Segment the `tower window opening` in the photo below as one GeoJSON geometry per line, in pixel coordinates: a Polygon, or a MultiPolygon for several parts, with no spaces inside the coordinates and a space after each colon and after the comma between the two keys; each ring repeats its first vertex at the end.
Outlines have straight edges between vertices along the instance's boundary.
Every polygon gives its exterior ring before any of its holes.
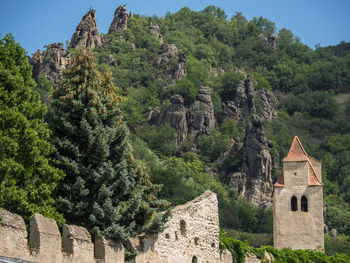
{"type": "Polygon", "coordinates": [[[302,196],[301,201],[301,211],[306,212],[308,212],[308,202],[306,196],[302,196]]]}
{"type": "Polygon", "coordinates": [[[197,258],[198,257],[194,256],[192,258],[192,263],[197,263],[197,258]]]}
{"type": "Polygon", "coordinates": [[[297,199],[294,195],[291,199],[291,211],[297,211],[298,210],[297,199]]]}

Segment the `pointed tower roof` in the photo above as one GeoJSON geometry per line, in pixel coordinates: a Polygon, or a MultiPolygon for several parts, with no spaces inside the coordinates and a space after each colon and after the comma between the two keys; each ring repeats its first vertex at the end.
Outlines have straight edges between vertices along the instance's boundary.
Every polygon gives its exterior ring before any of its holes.
{"type": "Polygon", "coordinates": [[[301,143],[298,137],[296,135],[293,140],[289,151],[287,157],[284,158],[283,162],[301,162],[308,161],[308,156],[301,143]]]}
{"type": "MultiPolygon", "coordinates": [[[[317,175],[311,161],[310,160],[311,157],[308,156],[301,143],[298,137],[296,135],[293,140],[289,151],[287,155],[283,160],[283,162],[307,162],[308,164],[308,173],[309,185],[312,186],[320,186],[324,184],[321,182],[321,178],[318,177],[322,175],[317,175]]],[[[283,187],[284,185],[284,176],[283,171],[282,171],[277,181],[274,185],[274,187],[283,187]]]]}

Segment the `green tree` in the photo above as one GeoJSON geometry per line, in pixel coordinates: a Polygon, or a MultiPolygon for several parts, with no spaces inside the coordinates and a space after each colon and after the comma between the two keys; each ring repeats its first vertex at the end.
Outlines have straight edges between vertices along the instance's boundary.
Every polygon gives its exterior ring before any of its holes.
{"type": "Polygon", "coordinates": [[[54,207],[53,193],[59,180],[65,175],[60,170],[52,166],[52,161],[48,156],[53,152],[53,148],[49,141],[50,131],[44,120],[46,107],[40,100],[39,93],[34,90],[36,85],[32,77],[32,70],[27,58],[25,50],[17,43],[11,35],[6,35],[0,42],[0,165],[0,206],[21,215],[27,220],[34,213],[39,213],[55,219],[61,224],[64,220],[62,215],[58,213],[54,207]]]}
{"type": "Polygon", "coordinates": [[[84,226],[96,233],[100,233],[115,239],[124,241],[130,236],[146,231],[158,231],[164,218],[164,215],[157,210],[166,208],[167,202],[156,199],[156,194],[160,191],[160,187],[151,183],[144,164],[134,161],[129,142],[129,132],[122,122],[122,115],[118,109],[118,105],[122,98],[116,95],[116,88],[109,73],[100,74],[93,59],[94,55],[91,51],[80,49],[72,57],[71,63],[64,77],[63,87],[54,93],[54,115],[53,119],[55,139],[54,141],[58,151],[57,157],[60,162],[60,166],[67,174],[65,180],[60,184],[58,206],[70,221],[84,226]]]}

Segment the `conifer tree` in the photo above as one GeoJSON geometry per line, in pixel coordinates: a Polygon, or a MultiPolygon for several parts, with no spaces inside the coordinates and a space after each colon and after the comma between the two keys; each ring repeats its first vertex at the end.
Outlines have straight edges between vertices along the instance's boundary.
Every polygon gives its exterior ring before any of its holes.
{"type": "Polygon", "coordinates": [[[49,140],[50,131],[43,118],[46,112],[46,106],[40,101],[39,94],[34,89],[36,84],[32,78],[32,70],[25,52],[11,35],[6,35],[0,42],[0,207],[22,215],[27,221],[33,213],[40,213],[46,216],[56,219],[59,223],[63,223],[63,217],[55,210],[52,194],[56,187],[59,180],[63,178],[63,172],[52,166],[52,161],[49,157],[53,150],[49,140]]]}
{"type": "Polygon", "coordinates": [[[133,160],[127,127],[122,122],[122,116],[117,104],[123,99],[116,95],[116,88],[113,83],[110,73],[101,74],[97,69],[92,51],[84,49],[78,49],[72,57],[70,66],[65,74],[62,87],[54,93],[54,113],[53,120],[55,140],[54,141],[58,151],[57,157],[66,176],[63,182],[59,187],[59,195],[58,206],[70,222],[83,225],[89,229],[124,242],[129,236],[146,231],[156,231],[161,227],[164,217],[162,213],[157,213],[160,208],[164,209],[168,202],[156,199],[156,195],[160,187],[151,183],[143,165],[133,160]]]}

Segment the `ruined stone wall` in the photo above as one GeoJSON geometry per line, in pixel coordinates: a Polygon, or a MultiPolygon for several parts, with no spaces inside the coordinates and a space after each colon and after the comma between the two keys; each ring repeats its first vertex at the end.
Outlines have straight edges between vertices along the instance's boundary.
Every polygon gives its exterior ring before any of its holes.
{"type": "Polygon", "coordinates": [[[42,263],[102,263],[124,263],[124,249],[121,244],[102,237],[95,237],[95,243],[92,242],[90,233],[85,228],[73,225],[63,225],[63,232],[62,239],[57,225],[55,221],[36,213],[30,220],[29,234],[29,238],[23,218],[18,215],[14,214],[0,208],[0,255],[3,256],[42,263]]]}
{"type": "Polygon", "coordinates": [[[228,262],[220,260],[219,235],[218,203],[216,194],[210,191],[207,191],[199,197],[183,205],[179,205],[172,210],[168,221],[165,226],[165,230],[157,235],[141,237],[140,247],[141,253],[136,259],[136,263],[158,262],[161,263],[205,262],[228,262]]]}

